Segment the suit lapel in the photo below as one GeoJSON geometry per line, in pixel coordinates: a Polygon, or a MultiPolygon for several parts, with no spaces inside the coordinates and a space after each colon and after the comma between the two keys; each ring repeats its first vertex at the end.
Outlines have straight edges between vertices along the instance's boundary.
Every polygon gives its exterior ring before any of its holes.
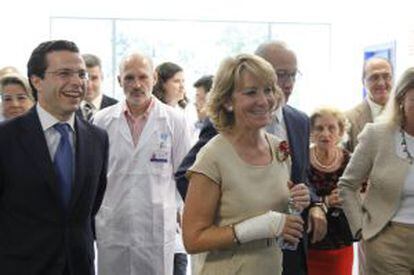
{"type": "Polygon", "coordinates": [[[359,114],[357,120],[358,127],[357,132],[360,133],[363,129],[365,127],[366,123],[371,123],[373,122],[371,110],[370,108],[367,100],[365,100],[361,105],[358,111],[359,114]]]}
{"type": "Polygon", "coordinates": [[[91,140],[89,132],[87,130],[87,124],[81,118],[75,117],[76,140],[75,151],[75,174],[74,181],[72,187],[72,193],[71,197],[70,208],[72,208],[76,201],[83,187],[84,179],[86,174],[85,172],[90,159],[90,154],[91,150],[88,150],[88,146],[92,146],[94,140],[91,140]]]}
{"type": "Polygon", "coordinates": [[[307,142],[309,138],[308,126],[303,122],[301,120],[299,115],[295,113],[294,109],[287,105],[283,107],[283,112],[291,153],[292,161],[291,180],[295,182],[305,182],[307,177],[306,172],[308,165],[308,156],[307,154],[309,145],[307,142]]]}
{"type": "Polygon", "coordinates": [[[38,168],[39,171],[38,175],[44,177],[46,182],[51,189],[58,203],[61,204],[60,200],[61,201],[57,185],[57,179],[48,147],[44,133],[35,107],[33,107],[27,114],[22,117],[21,124],[21,134],[17,136],[19,138],[23,148],[31,160],[34,165],[38,168]]]}

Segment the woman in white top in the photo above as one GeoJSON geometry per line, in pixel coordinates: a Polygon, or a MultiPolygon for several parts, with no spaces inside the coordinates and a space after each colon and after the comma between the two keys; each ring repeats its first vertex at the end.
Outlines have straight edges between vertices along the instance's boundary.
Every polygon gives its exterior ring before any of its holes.
{"type": "MultiPolygon", "coordinates": [[[[185,94],[184,77],[183,69],[177,64],[170,62],[166,62],[157,66],[155,70],[157,75],[157,81],[154,86],[153,91],[153,95],[159,99],[162,102],[172,107],[184,110],[187,104],[187,98],[185,94]]],[[[176,198],[177,202],[177,217],[176,240],[176,244],[174,258],[174,270],[173,275],[185,275],[187,268],[187,256],[183,245],[181,229],[181,219],[183,202],[177,190],[176,198]]],[[[186,126],[189,130],[188,122],[186,126]]]]}
{"type": "Polygon", "coordinates": [[[368,274],[414,274],[414,268],[414,129],[414,68],[409,68],[403,74],[389,100],[383,122],[367,125],[359,137],[359,142],[353,154],[349,164],[339,182],[340,194],[343,200],[343,209],[348,219],[352,232],[356,238],[361,238],[366,257],[366,269],[368,274]],[[368,189],[365,197],[361,203],[359,191],[362,184],[368,177],[368,189]]]}

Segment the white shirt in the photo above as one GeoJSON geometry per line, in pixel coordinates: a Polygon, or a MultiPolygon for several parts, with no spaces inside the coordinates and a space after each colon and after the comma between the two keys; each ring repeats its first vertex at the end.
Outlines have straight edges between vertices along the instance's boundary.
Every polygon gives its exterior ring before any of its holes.
{"type": "Polygon", "coordinates": [[[99,110],[102,102],[103,96],[104,95],[100,94],[91,102],[88,102],[84,100],[81,102],[80,107],[83,115],[85,118],[86,114],[84,112],[85,104],[88,103],[90,105],[92,105],[92,116],[99,110]]]}
{"type": "MultiPolygon", "coordinates": [[[[400,206],[392,220],[393,221],[408,224],[414,224],[414,164],[411,164],[407,174],[405,180],[401,196],[400,206]]],[[[402,158],[407,159],[407,154],[403,150],[401,143],[402,139],[400,131],[398,130],[395,135],[395,139],[396,149],[397,155],[402,158]]],[[[405,132],[405,137],[408,149],[410,153],[414,156],[414,137],[409,135],[405,132]]]]}
{"type": "Polygon", "coordinates": [[[384,106],[378,104],[371,100],[368,95],[367,100],[367,101],[371,111],[373,122],[377,122],[380,115],[381,115],[384,108],[384,106]]]}
{"type": "Polygon", "coordinates": [[[59,132],[52,127],[57,123],[68,123],[72,130],[69,134],[70,142],[72,147],[72,151],[75,152],[74,147],[74,120],[75,116],[74,114],[70,117],[68,121],[60,121],[53,116],[40,106],[39,102],[36,106],[40,122],[46,138],[47,144],[52,161],[53,161],[56,151],[60,141],[61,136],[59,132]]]}
{"type": "Polygon", "coordinates": [[[271,122],[270,123],[266,128],[267,132],[275,135],[281,139],[284,140],[288,140],[287,130],[283,115],[282,106],[281,106],[273,113],[271,122]]]}

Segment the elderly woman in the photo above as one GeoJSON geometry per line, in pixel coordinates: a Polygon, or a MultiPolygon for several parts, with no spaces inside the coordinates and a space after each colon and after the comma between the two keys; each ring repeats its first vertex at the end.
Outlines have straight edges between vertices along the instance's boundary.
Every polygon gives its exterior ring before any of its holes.
{"type": "Polygon", "coordinates": [[[281,93],[276,86],[276,76],[271,65],[258,56],[243,54],[223,61],[215,77],[212,94],[207,107],[210,116],[219,133],[198,152],[196,161],[187,174],[190,184],[184,209],[183,226],[184,243],[189,253],[206,252],[200,268],[200,274],[282,274],[282,253],[275,239],[281,236],[288,243],[297,244],[303,232],[303,221],[299,216],[286,214],[290,195],[297,209],[302,209],[309,205],[309,192],[303,184],[296,185],[289,191],[288,184],[290,172],[289,150],[285,142],[265,132],[263,128],[270,122],[272,113],[281,101],[281,93]]]}
{"type": "Polygon", "coordinates": [[[348,219],[353,235],[361,239],[366,258],[366,269],[368,274],[414,274],[414,268],[414,129],[414,68],[410,68],[404,72],[389,100],[387,108],[388,115],[382,123],[368,124],[359,137],[359,141],[348,166],[339,182],[340,194],[343,200],[343,209],[348,219]],[[362,183],[368,177],[368,187],[365,199],[361,202],[359,192],[362,183]]]}
{"type": "Polygon", "coordinates": [[[338,181],[349,161],[351,154],[340,146],[340,142],[345,132],[346,118],[340,111],[333,108],[320,108],[313,113],[310,118],[311,130],[311,139],[314,146],[310,148],[310,160],[309,183],[314,189],[317,195],[322,198],[322,207],[327,213],[327,233],[321,241],[309,243],[308,260],[308,269],[309,275],[323,275],[327,274],[348,275],[352,274],[353,255],[352,238],[347,220],[342,210],[340,209],[341,203],[337,186],[338,181]]]}
{"type": "Polygon", "coordinates": [[[24,77],[17,74],[12,73],[6,74],[0,79],[0,88],[2,103],[2,114],[6,120],[16,117],[21,115],[30,109],[33,105],[34,101],[31,90],[27,81],[24,77]]]}
{"type": "Polygon", "coordinates": [[[188,100],[185,94],[184,77],[184,73],[182,68],[178,65],[174,63],[170,62],[166,62],[161,64],[156,68],[157,80],[156,84],[154,85],[153,94],[161,101],[166,104],[174,107],[178,106],[183,109],[186,107],[188,100]]]}

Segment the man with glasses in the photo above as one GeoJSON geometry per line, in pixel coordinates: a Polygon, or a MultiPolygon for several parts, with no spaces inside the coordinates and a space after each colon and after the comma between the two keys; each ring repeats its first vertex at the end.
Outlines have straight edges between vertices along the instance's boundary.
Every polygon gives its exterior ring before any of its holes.
{"type": "Polygon", "coordinates": [[[152,95],[156,75],[151,58],[140,53],[132,53],[123,58],[119,67],[118,80],[126,99],[95,114],[94,123],[107,130],[110,141],[110,159],[108,167],[108,187],[102,207],[96,218],[96,224],[98,255],[98,269],[100,275],[127,274],[131,275],[146,274],[172,274],[175,245],[177,213],[176,198],[176,185],[173,176],[178,166],[190,147],[190,136],[184,115],[170,106],[164,104],[152,95]]]}
{"type": "MultiPolygon", "coordinates": [[[[294,88],[296,78],[299,73],[297,66],[297,59],[295,54],[284,42],[278,41],[271,41],[260,45],[255,53],[260,56],[270,63],[274,68],[278,78],[278,85],[282,90],[285,97],[285,104],[280,108],[275,111],[271,124],[266,127],[267,131],[274,134],[280,138],[288,141],[291,151],[292,164],[291,175],[292,182],[296,184],[308,182],[309,156],[309,142],[310,128],[309,119],[306,114],[289,105],[288,100],[294,88]]],[[[296,250],[283,249],[283,275],[298,275],[307,274],[307,263],[306,258],[308,237],[305,231],[303,237],[296,250]]],[[[325,215],[322,209],[317,205],[319,201],[312,189],[310,191],[312,203],[309,209],[301,215],[307,223],[308,231],[313,231],[310,237],[312,242],[320,241],[326,233],[327,224],[325,215]]]]}
{"type": "Polygon", "coordinates": [[[366,60],[363,66],[363,73],[362,77],[363,85],[367,93],[367,97],[359,104],[345,113],[351,125],[349,132],[349,140],[346,148],[352,152],[355,148],[358,142],[357,137],[364,127],[366,123],[372,122],[376,122],[379,116],[383,110],[388,100],[389,95],[392,88],[393,80],[393,69],[389,60],[379,57],[373,57],[367,60],[366,60]]]}
{"type": "MultiPolygon", "coordinates": [[[[363,85],[367,93],[366,97],[363,101],[353,108],[345,113],[351,126],[348,131],[349,139],[346,145],[347,149],[351,152],[353,152],[358,143],[358,135],[363,130],[364,126],[368,123],[376,122],[384,109],[389,97],[393,83],[393,69],[389,60],[381,57],[372,57],[364,62],[362,78],[363,85]]],[[[362,275],[366,274],[365,269],[365,259],[363,247],[363,242],[360,242],[358,246],[358,258],[359,274],[362,275]]],[[[364,183],[360,194],[363,197],[369,183],[364,183]]]]}
{"type": "Polygon", "coordinates": [[[108,137],[104,130],[89,124],[74,115],[84,97],[87,80],[87,74],[84,62],[79,53],[78,47],[72,42],[64,40],[42,42],[31,54],[27,67],[29,81],[32,88],[38,94],[38,103],[25,114],[0,125],[0,274],[85,275],[94,275],[94,257],[92,221],[100,206],[106,186],[106,172],[108,152],[108,137]]]}

